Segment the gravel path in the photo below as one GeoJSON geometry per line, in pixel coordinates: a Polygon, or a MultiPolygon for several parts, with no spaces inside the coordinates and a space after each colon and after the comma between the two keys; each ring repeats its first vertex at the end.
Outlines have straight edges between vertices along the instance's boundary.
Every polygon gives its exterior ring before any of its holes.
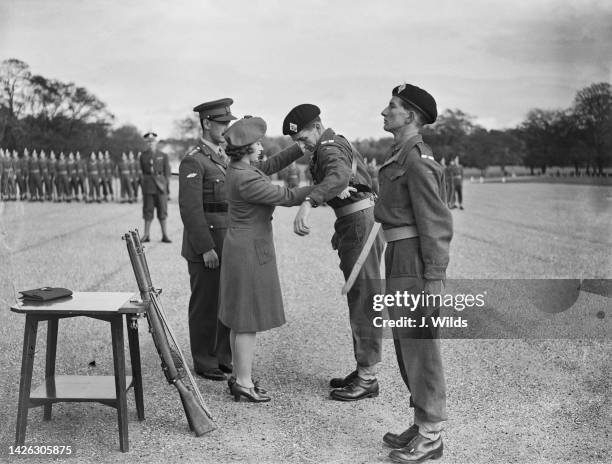
{"type": "MultiPolygon", "coordinates": [[[[26,444],[71,444],[76,452],[67,462],[259,462],[385,462],[389,450],[382,446],[381,437],[388,430],[400,431],[410,424],[408,395],[398,371],[391,340],[385,339],[379,398],[348,404],[328,400],[328,378],[352,371],[353,361],[346,305],[340,295],[342,280],[336,255],[329,245],[333,221],[331,209],[319,208],[312,213],[313,233],[304,239],[292,233],[293,210],[277,208],[275,215],[276,248],[288,323],[281,328],[260,334],[255,365],[256,376],[273,395],[273,402],[263,405],[232,402],[225,384],[198,379],[198,384],[220,428],[198,439],[189,433],[176,391],[165,382],[144,320],[140,326],[146,420],[138,423],[132,394],[128,399],[130,453],[119,453],[115,410],[97,404],[58,404],[51,423],[43,423],[41,408],[30,409],[26,444]]],[[[610,443],[612,344],[609,330],[603,339],[561,339],[443,340],[442,346],[447,378],[450,421],[446,424],[444,463],[545,463],[612,462],[610,443]]],[[[612,188],[606,187],[546,184],[465,184],[465,211],[454,210],[455,231],[448,278],[612,278],[612,188]]],[[[136,291],[135,283],[121,234],[130,228],[141,227],[140,205],[0,203],[0,461],[48,462],[53,457],[25,458],[7,454],[14,439],[24,317],[9,311],[15,289],[58,285],[81,291],[136,291]]],[[[155,223],[146,249],[154,284],[163,288],[162,302],[186,353],[188,349],[187,326],[188,277],[186,263],[180,257],[181,224],[176,199],[170,203],[169,226],[173,243],[165,246],[155,223]]],[[[108,324],[86,318],[60,322],[57,373],[108,375],[113,372],[108,324]]],[[[38,338],[34,385],[43,378],[46,328],[43,323],[38,338]]],[[[606,325],[611,317],[609,299],[595,295],[580,296],[589,299],[589,310],[604,311],[606,325]]]]}

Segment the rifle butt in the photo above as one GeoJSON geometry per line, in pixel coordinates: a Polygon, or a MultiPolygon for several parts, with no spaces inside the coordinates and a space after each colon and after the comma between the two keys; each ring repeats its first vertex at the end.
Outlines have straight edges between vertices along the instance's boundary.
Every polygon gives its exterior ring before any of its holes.
{"type": "Polygon", "coordinates": [[[217,428],[215,424],[208,416],[196,399],[192,391],[187,388],[180,378],[174,383],[180,395],[181,399],[190,428],[198,437],[214,430],[217,428]]]}

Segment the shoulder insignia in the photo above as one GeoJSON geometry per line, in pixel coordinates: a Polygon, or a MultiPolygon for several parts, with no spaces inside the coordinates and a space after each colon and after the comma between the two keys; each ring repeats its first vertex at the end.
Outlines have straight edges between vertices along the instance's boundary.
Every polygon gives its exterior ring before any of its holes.
{"type": "Polygon", "coordinates": [[[197,176],[197,173],[193,172],[195,173],[191,173],[186,176],[186,178],[192,178],[197,176]]]}
{"type": "Polygon", "coordinates": [[[433,161],[435,161],[435,158],[433,156],[424,154],[422,152],[421,157],[422,158],[424,158],[429,159],[433,161]]]}
{"type": "Polygon", "coordinates": [[[320,143],[322,144],[326,144],[333,143],[334,141],[334,139],[329,139],[331,140],[325,140],[320,143]]]}
{"type": "Polygon", "coordinates": [[[201,151],[200,147],[198,146],[196,146],[188,152],[186,156],[191,156],[200,151],[201,151]]]}

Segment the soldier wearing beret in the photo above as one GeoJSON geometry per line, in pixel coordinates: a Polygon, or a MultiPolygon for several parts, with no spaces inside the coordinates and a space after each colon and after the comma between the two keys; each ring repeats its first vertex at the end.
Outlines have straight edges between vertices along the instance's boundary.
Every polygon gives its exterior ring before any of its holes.
{"type": "MultiPolygon", "coordinates": [[[[382,224],[383,232],[388,244],[385,257],[386,271],[386,294],[408,291],[412,293],[440,294],[449,258],[449,247],[453,232],[451,215],[447,205],[443,169],[434,159],[431,149],[424,143],[420,132],[423,125],[435,122],[437,115],[436,102],[430,94],[416,86],[405,84],[393,89],[391,100],[382,112],[385,130],[394,134],[394,143],[391,152],[379,171],[380,195],[374,210],[376,220],[382,224]]],[[[438,334],[434,328],[394,328],[392,329],[397,359],[402,377],[411,394],[410,404],[414,409],[414,423],[400,434],[388,433],[383,437],[383,442],[394,449],[389,456],[396,462],[418,462],[441,457],[443,452],[441,433],[446,416],[446,390],[438,334]]],[[[417,318],[435,316],[440,309],[425,306],[415,309],[412,316],[417,318]]],[[[405,308],[389,308],[389,315],[393,320],[405,314],[405,308]]]]}
{"type": "Polygon", "coordinates": [[[156,150],[157,144],[157,134],[153,132],[147,132],[144,136],[149,148],[143,152],[140,158],[140,166],[143,174],[142,181],[143,201],[144,235],[141,241],[146,242],[150,241],[150,228],[153,218],[154,210],[156,210],[162,233],[162,242],[167,243],[172,243],[167,234],[166,224],[167,212],[167,204],[169,189],[169,181],[171,173],[168,156],[164,153],[156,150]]]}
{"type": "Polygon", "coordinates": [[[211,380],[226,380],[225,374],[231,372],[231,353],[228,328],[218,320],[218,298],[220,269],[219,262],[227,227],[227,199],[225,189],[225,178],[228,160],[224,150],[225,141],[223,134],[230,121],[236,119],[231,112],[232,99],[226,98],[200,104],[193,109],[199,116],[202,134],[198,144],[182,160],[179,167],[179,205],[181,218],[184,226],[181,255],[187,260],[190,279],[191,293],[188,316],[191,351],[195,370],[198,375],[211,380]]]}
{"type": "Polygon", "coordinates": [[[289,206],[300,205],[313,187],[291,188],[274,185],[268,176],[287,166],[303,155],[302,149],[295,144],[263,161],[256,161],[263,150],[261,141],[266,131],[266,121],[257,117],[245,117],[227,129],[223,134],[227,142],[227,152],[231,159],[227,170],[226,191],[229,204],[229,214],[228,229],[222,254],[219,306],[219,319],[230,329],[234,371],[228,383],[235,400],[239,401],[243,397],[252,402],[267,402],[271,399],[252,378],[252,363],[255,351],[257,333],[281,326],[285,321],[281,290],[276,261],[271,218],[276,206],[289,206]]]}
{"type": "MultiPolygon", "coordinates": [[[[318,106],[304,103],[292,109],[283,122],[283,134],[291,136],[293,140],[303,144],[313,154],[310,163],[310,170],[315,186],[308,198],[301,205],[294,222],[294,230],[299,235],[309,234],[308,218],[311,209],[325,203],[332,207],[336,216],[335,233],[332,238],[332,248],[338,251],[340,266],[345,278],[348,278],[374,224],[372,182],[362,155],[342,136],[323,126],[318,106]],[[355,191],[347,198],[334,198],[350,185],[355,191]]],[[[342,401],[353,401],[378,395],[379,387],[376,377],[378,366],[381,360],[382,342],[382,328],[373,327],[371,297],[374,293],[380,293],[380,277],[379,264],[382,242],[377,240],[360,272],[356,282],[347,295],[350,323],[352,332],[356,369],[345,377],[330,379],[331,398],[342,401]]]]}

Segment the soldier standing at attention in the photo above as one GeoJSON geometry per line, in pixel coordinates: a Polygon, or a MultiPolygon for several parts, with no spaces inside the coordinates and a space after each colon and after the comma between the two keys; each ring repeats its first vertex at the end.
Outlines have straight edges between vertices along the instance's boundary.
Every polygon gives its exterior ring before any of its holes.
{"type": "Polygon", "coordinates": [[[230,330],[218,320],[218,303],[220,276],[220,257],[227,228],[228,203],[225,188],[225,176],[229,161],[223,147],[225,143],[223,133],[235,118],[230,111],[233,99],[226,98],[200,104],[193,109],[199,116],[202,134],[197,146],[184,157],[179,168],[179,208],[184,227],[181,254],[187,260],[191,291],[188,314],[190,343],[195,373],[207,379],[222,381],[232,372],[232,358],[230,346],[230,330]]]}
{"type": "Polygon", "coordinates": [[[58,194],[58,201],[70,201],[70,185],[68,173],[68,163],[63,152],[60,152],[59,157],[56,164],[57,180],[58,194]]]}
{"type": "MultiPolygon", "coordinates": [[[[128,158],[125,152],[123,152],[117,168],[119,176],[120,182],[120,187],[121,203],[128,201],[132,204],[132,188],[130,174],[130,167],[128,158]]],[[[133,158],[133,152],[132,154],[132,160],[133,158]]]]}
{"type": "MultiPolygon", "coordinates": [[[[385,258],[386,268],[386,294],[404,293],[440,295],[449,259],[449,247],[453,232],[451,213],[448,209],[443,168],[435,161],[431,149],[424,143],[420,133],[423,125],[434,123],[437,117],[437,107],[434,98],[423,89],[409,84],[403,84],[393,89],[391,100],[382,112],[385,130],[393,134],[394,142],[391,152],[379,171],[380,181],[380,194],[374,210],[376,220],[381,223],[387,243],[385,258]]],[[[410,393],[410,406],[414,408],[414,423],[400,434],[388,433],[383,437],[383,442],[394,449],[390,454],[391,460],[402,463],[419,462],[442,457],[443,451],[441,433],[447,417],[446,404],[446,389],[441,358],[438,329],[432,327],[404,328],[392,327],[396,355],[402,377],[410,393]]],[[[418,320],[439,315],[439,308],[422,306],[412,311],[412,316],[418,320]]],[[[406,308],[388,308],[390,320],[405,315],[406,308]]]]}
{"type": "Polygon", "coordinates": [[[0,150],[0,201],[6,201],[6,192],[7,188],[6,187],[7,183],[6,180],[7,176],[5,172],[5,159],[6,159],[4,151],[1,147],[0,150]]]}
{"type": "Polygon", "coordinates": [[[456,202],[458,202],[460,211],[464,209],[462,202],[463,197],[462,192],[463,179],[464,177],[463,171],[463,167],[460,163],[459,156],[456,156],[453,162],[452,166],[453,188],[455,195],[453,198],[453,206],[456,206],[456,202]]]}
{"type": "Polygon", "coordinates": [[[41,182],[44,189],[44,194],[43,198],[45,198],[49,201],[51,201],[50,195],[52,191],[49,188],[49,174],[48,159],[46,153],[42,149],[39,156],[39,168],[41,175],[41,182]]]}
{"type": "Polygon", "coordinates": [[[150,228],[153,217],[154,210],[157,209],[157,217],[160,223],[162,234],[162,242],[167,243],[172,243],[168,237],[166,227],[168,190],[171,173],[168,156],[164,153],[156,150],[157,144],[157,134],[153,132],[147,132],[144,137],[149,147],[142,155],[140,159],[140,165],[142,173],[143,207],[143,217],[145,222],[142,240],[144,243],[150,241],[150,228]]]}
{"type": "Polygon", "coordinates": [[[134,194],[134,198],[137,202],[138,198],[139,187],[142,193],[143,174],[140,162],[142,155],[140,151],[135,155],[134,174],[133,188],[134,194]]]}
{"type": "Polygon", "coordinates": [[[86,188],[87,168],[87,164],[86,160],[82,159],[79,151],[77,151],[75,156],[76,176],[75,193],[77,201],[80,201],[79,196],[79,188],[80,186],[81,197],[80,197],[83,201],[87,200],[86,188]]]}
{"type": "Polygon", "coordinates": [[[19,186],[20,194],[20,200],[26,200],[28,195],[28,169],[29,153],[26,147],[24,150],[22,156],[19,160],[17,170],[18,168],[18,172],[17,181],[19,186]]]}
{"type": "Polygon", "coordinates": [[[104,163],[103,161],[104,169],[104,177],[103,181],[105,185],[105,189],[108,193],[111,201],[114,201],[114,194],[113,183],[114,177],[113,179],[114,169],[113,162],[107,149],[104,154],[104,163]]]}
{"type": "Polygon", "coordinates": [[[69,202],[73,199],[76,199],[77,185],[76,186],[77,180],[76,164],[73,152],[70,152],[66,163],[68,175],[68,197],[67,201],[69,202]]]}
{"type": "MultiPolygon", "coordinates": [[[[342,136],[323,126],[318,106],[304,103],[292,109],[283,122],[283,134],[287,135],[313,153],[310,163],[310,169],[315,185],[309,197],[302,203],[294,221],[294,230],[299,235],[308,235],[309,228],[306,222],[312,208],[327,202],[333,209],[337,219],[334,225],[335,233],[332,238],[332,248],[338,251],[340,266],[345,278],[348,278],[374,224],[372,182],[361,154],[342,136]],[[360,187],[346,199],[334,198],[349,186],[360,187]]],[[[356,369],[344,378],[331,378],[331,398],[340,401],[352,401],[378,396],[379,388],[376,376],[382,353],[382,328],[374,327],[372,321],[374,315],[371,302],[371,295],[381,292],[379,262],[383,242],[377,240],[370,252],[355,283],[347,295],[356,369]]]]}
{"type": "Polygon", "coordinates": [[[30,201],[43,201],[42,180],[40,171],[38,155],[34,149],[28,161],[29,186],[30,194],[30,201]]]}
{"type": "Polygon", "coordinates": [[[367,162],[368,172],[372,180],[372,189],[375,194],[378,194],[379,190],[378,169],[376,158],[372,158],[372,159],[368,164],[367,162]]]}
{"type": "Polygon", "coordinates": [[[48,191],[51,193],[51,197],[50,201],[57,201],[57,196],[58,190],[56,184],[57,175],[56,164],[56,156],[53,150],[51,150],[47,162],[47,167],[49,175],[49,181],[50,183],[48,191]]]}
{"type": "Polygon", "coordinates": [[[135,158],[134,154],[131,150],[128,155],[129,180],[132,194],[129,200],[130,203],[137,200],[137,186],[136,182],[137,170],[137,165],[138,163],[135,158]]]}
{"type": "Polygon", "coordinates": [[[101,203],[100,197],[99,184],[99,171],[98,164],[95,152],[92,151],[89,159],[87,164],[87,168],[89,188],[89,202],[97,201],[99,203],[101,203]]]}
{"type": "Polygon", "coordinates": [[[4,169],[8,169],[7,182],[8,196],[11,201],[16,201],[16,193],[17,189],[16,184],[16,171],[19,160],[18,159],[18,154],[16,150],[13,150],[12,157],[8,150],[6,150],[6,155],[8,159],[10,157],[8,165],[9,166],[4,169]]]}

